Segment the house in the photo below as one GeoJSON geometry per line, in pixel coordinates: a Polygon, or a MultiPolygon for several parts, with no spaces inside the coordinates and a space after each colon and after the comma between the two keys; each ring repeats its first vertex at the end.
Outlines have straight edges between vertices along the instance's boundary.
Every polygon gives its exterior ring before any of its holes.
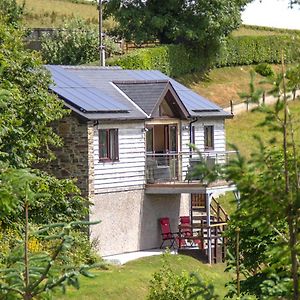
{"type": "MultiPolygon", "coordinates": [[[[178,225],[179,216],[194,215],[193,221],[204,219],[196,210],[206,212],[207,223],[210,224],[212,199],[213,194],[233,189],[227,183],[221,182],[211,185],[187,177],[188,170],[199,157],[189,145],[194,143],[208,163],[212,164],[225,162],[229,153],[226,149],[224,121],[232,116],[213,103],[204,98],[172,79],[158,71],[132,70],[124,70],[114,67],[45,66],[51,72],[54,84],[49,88],[61,98],[72,113],[57,124],[56,129],[64,141],[64,148],[57,151],[57,159],[52,165],[53,172],[59,177],[76,178],[84,196],[88,196],[93,203],[90,213],[90,221],[101,220],[101,223],[91,227],[91,238],[99,241],[99,252],[103,256],[158,247],[162,243],[158,219],[165,216],[170,218],[171,227],[175,230],[178,225]]],[[[213,257],[211,251],[207,254],[210,263],[213,257]]]]}

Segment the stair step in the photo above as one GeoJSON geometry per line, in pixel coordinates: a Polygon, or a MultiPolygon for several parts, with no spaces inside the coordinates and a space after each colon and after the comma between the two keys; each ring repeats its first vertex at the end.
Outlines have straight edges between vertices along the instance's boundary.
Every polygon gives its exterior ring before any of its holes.
{"type": "Polygon", "coordinates": [[[192,207],[192,211],[204,212],[207,210],[205,208],[199,207],[192,207]]]}

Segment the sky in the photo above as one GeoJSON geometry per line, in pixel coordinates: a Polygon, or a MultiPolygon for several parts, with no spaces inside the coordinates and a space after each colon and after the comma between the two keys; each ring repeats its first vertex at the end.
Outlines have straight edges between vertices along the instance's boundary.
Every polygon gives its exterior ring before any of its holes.
{"type": "Polygon", "coordinates": [[[245,10],[242,14],[242,19],[244,24],[264,26],[281,28],[296,29],[300,29],[300,5],[295,5],[292,9],[288,7],[288,0],[264,0],[260,1],[256,0],[249,4],[248,4],[245,10]]]}

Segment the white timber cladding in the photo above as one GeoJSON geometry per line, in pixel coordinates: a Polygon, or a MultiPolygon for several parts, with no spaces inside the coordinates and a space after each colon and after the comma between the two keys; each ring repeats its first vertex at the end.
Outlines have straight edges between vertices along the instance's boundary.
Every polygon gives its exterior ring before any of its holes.
{"type": "Polygon", "coordinates": [[[111,192],[131,190],[143,188],[145,183],[145,139],[144,122],[130,122],[126,123],[108,123],[95,126],[94,143],[94,182],[95,194],[111,192]],[[119,161],[99,161],[99,137],[98,130],[100,129],[118,129],[119,155],[119,161]]]}
{"type": "MultiPolygon", "coordinates": [[[[208,152],[211,151],[221,152],[226,150],[226,143],[225,132],[224,119],[218,118],[212,119],[214,118],[209,118],[205,119],[200,119],[192,124],[195,128],[195,145],[200,152],[206,151],[204,149],[204,126],[214,126],[214,150],[208,150],[208,152]]],[[[182,178],[184,179],[186,175],[187,168],[189,164],[189,157],[188,153],[189,151],[190,135],[189,128],[187,131],[185,128],[190,125],[188,121],[182,121],[182,152],[186,154],[182,154],[182,171],[183,173],[182,178]]],[[[194,154],[193,157],[198,155],[194,154]]]]}

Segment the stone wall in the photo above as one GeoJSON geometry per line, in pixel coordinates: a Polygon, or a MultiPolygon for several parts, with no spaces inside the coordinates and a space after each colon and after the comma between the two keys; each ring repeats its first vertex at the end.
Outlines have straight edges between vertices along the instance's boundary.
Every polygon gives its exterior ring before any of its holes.
{"type": "Polygon", "coordinates": [[[60,148],[54,150],[57,158],[51,162],[50,169],[51,173],[52,173],[59,178],[73,178],[77,179],[77,186],[81,189],[83,197],[90,197],[93,193],[93,175],[94,171],[93,162],[93,136],[94,132],[92,123],[81,119],[76,115],[72,113],[71,115],[65,117],[54,125],[53,124],[54,130],[62,139],[64,145],[60,148]]]}

